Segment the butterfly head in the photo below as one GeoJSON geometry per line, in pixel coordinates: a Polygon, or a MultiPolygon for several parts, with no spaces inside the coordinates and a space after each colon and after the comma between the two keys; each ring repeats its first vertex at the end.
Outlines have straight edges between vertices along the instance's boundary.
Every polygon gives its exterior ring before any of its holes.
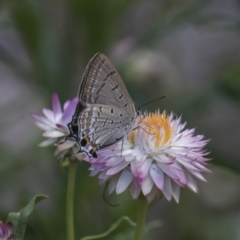
{"type": "Polygon", "coordinates": [[[66,139],[70,138],[74,138],[77,143],[79,140],[78,134],[79,132],[79,125],[78,121],[80,113],[85,109],[85,108],[80,101],[79,101],[76,107],[76,109],[71,122],[67,124],[70,134],[66,137],[66,139]]]}

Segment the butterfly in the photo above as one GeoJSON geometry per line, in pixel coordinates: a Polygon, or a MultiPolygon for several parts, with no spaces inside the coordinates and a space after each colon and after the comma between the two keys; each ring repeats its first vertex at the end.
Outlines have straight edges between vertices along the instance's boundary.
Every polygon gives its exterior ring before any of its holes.
{"type": "Polygon", "coordinates": [[[70,133],[68,137],[74,138],[79,148],[79,152],[85,152],[90,157],[97,158],[97,150],[104,148],[117,142],[125,137],[134,127],[136,119],[139,114],[136,110],[133,102],[121,78],[112,62],[102,53],[96,53],[88,64],[79,87],[78,95],[79,101],[71,121],[68,125],[70,133]]]}

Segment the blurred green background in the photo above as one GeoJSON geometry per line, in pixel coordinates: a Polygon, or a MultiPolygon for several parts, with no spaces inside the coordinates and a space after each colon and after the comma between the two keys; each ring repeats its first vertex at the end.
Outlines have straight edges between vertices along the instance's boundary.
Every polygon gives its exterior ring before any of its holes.
{"type": "MultiPolygon", "coordinates": [[[[145,108],[150,111],[157,109],[173,112],[187,122],[187,128],[196,128],[196,133],[203,134],[211,141],[207,148],[210,152],[213,174],[205,174],[209,183],[199,183],[200,194],[194,194],[188,189],[182,189],[179,204],[165,200],[155,201],[150,205],[147,218],[148,222],[158,219],[162,220],[163,226],[149,231],[144,239],[153,240],[167,239],[174,240],[240,240],[240,234],[240,115],[240,0],[116,0],[112,1],[98,0],[0,0],[0,142],[0,219],[4,222],[9,211],[19,211],[34,195],[40,193],[48,195],[50,198],[38,204],[29,220],[25,239],[52,239],[65,240],[65,198],[67,175],[61,171],[59,162],[53,157],[54,147],[38,148],[37,144],[43,140],[40,130],[36,128],[29,114],[31,112],[40,114],[43,107],[51,107],[51,95],[54,90],[58,93],[62,102],[75,97],[84,70],[90,58],[97,52],[102,52],[108,56],[116,66],[137,106],[163,95],[168,97],[145,108]]],[[[89,177],[88,164],[80,163],[78,168],[76,190],[76,240],[86,235],[97,234],[104,231],[122,215],[129,215],[134,221],[136,216],[136,201],[132,201],[129,192],[117,196],[113,194],[107,199],[112,203],[120,203],[120,207],[111,207],[102,199],[103,187],[98,187],[97,177],[89,177]]],[[[127,232],[132,229],[125,223],[111,237],[105,238],[110,240],[125,239],[119,232],[127,232]]]]}

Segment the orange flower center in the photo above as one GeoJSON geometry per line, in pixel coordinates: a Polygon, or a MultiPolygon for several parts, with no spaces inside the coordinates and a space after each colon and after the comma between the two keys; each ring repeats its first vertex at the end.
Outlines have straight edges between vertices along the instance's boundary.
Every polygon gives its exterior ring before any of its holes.
{"type": "MultiPolygon", "coordinates": [[[[159,146],[164,145],[168,142],[172,135],[172,129],[170,125],[170,121],[169,118],[170,117],[165,114],[157,114],[151,113],[146,116],[140,116],[139,118],[139,122],[142,125],[137,128],[143,128],[144,131],[149,134],[154,135],[155,135],[155,139],[154,146],[156,148],[161,147],[159,146]]],[[[135,143],[135,131],[137,130],[133,130],[128,136],[128,138],[131,143],[135,143]]]]}

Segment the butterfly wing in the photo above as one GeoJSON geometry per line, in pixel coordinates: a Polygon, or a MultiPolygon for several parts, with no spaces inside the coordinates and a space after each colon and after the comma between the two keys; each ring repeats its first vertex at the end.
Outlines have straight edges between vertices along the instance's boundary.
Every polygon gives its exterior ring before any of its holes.
{"type": "Polygon", "coordinates": [[[96,147],[100,148],[105,147],[114,143],[122,138],[127,133],[131,130],[135,119],[135,116],[129,119],[129,115],[124,111],[122,109],[115,106],[103,105],[94,104],[89,107],[85,108],[81,113],[79,119],[79,125],[81,126],[82,134],[87,134],[90,140],[96,147]]]}
{"type": "Polygon", "coordinates": [[[78,91],[79,102],[72,120],[68,125],[70,132],[69,137],[73,137],[79,146],[79,152],[85,152],[91,157],[97,157],[96,151],[117,142],[125,136],[131,131],[136,119],[137,114],[131,98],[122,80],[116,69],[109,59],[103,53],[97,53],[90,61],[86,69],[78,91]]]}
{"type": "Polygon", "coordinates": [[[87,107],[80,113],[79,120],[79,126],[81,126],[81,134],[79,137],[79,143],[81,150],[85,152],[91,157],[91,150],[93,149],[97,150],[103,148],[112,144],[118,141],[131,131],[132,128],[135,121],[135,117],[130,118],[127,112],[118,107],[114,106],[95,104],[87,107]]]}
{"type": "Polygon", "coordinates": [[[90,104],[99,104],[110,105],[125,109],[131,116],[136,116],[136,111],[134,105],[130,96],[122,80],[115,67],[112,63],[105,55],[101,53],[97,53],[90,61],[85,71],[81,84],[80,84],[78,96],[81,103],[86,106],[90,104]]]}

